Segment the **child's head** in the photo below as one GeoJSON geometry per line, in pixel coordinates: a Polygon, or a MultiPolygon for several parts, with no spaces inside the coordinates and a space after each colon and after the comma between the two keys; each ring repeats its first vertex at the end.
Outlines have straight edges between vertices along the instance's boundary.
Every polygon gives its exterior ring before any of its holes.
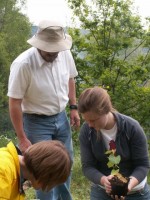
{"type": "Polygon", "coordinates": [[[69,155],[65,147],[61,142],[52,140],[54,141],[44,141],[34,144],[27,149],[24,155],[24,161],[27,169],[42,186],[41,190],[45,190],[47,191],[56,186],[65,182],[70,174],[71,168],[72,163],[69,155]]]}

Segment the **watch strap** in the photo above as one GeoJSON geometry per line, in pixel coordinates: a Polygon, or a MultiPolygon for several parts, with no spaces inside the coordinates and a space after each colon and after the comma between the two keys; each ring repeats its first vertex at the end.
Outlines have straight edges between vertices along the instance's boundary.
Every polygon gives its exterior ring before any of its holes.
{"type": "Polygon", "coordinates": [[[72,110],[74,109],[77,110],[78,109],[77,105],[71,105],[68,107],[72,110]]]}

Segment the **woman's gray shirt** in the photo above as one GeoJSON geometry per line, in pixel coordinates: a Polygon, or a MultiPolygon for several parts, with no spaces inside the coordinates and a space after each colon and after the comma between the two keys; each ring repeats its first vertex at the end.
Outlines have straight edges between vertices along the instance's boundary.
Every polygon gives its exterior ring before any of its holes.
{"type": "MultiPolygon", "coordinates": [[[[146,177],[149,169],[150,165],[148,154],[148,146],[146,137],[144,132],[142,128],[137,121],[130,117],[121,114],[116,112],[117,113],[113,113],[116,119],[117,126],[116,147],[116,153],[121,156],[121,161],[119,165],[120,171],[123,175],[127,177],[132,176],[138,179],[139,183],[146,177]]],[[[96,184],[100,184],[100,180],[103,175],[109,176],[111,172],[111,169],[107,167],[108,158],[105,152],[107,151],[102,137],[100,132],[98,136],[97,135],[96,130],[89,127],[87,123],[84,123],[81,128],[80,135],[79,135],[81,155],[82,169],[85,176],[91,181],[96,184]]]]}

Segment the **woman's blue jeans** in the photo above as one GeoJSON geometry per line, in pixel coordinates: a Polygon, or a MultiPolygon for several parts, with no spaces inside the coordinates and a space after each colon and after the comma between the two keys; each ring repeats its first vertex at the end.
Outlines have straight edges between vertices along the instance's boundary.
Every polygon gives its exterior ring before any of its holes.
{"type": "MultiPolygon", "coordinates": [[[[71,157],[71,158],[73,162],[73,153],[72,138],[70,126],[67,116],[65,111],[64,111],[60,113],[52,116],[39,115],[33,114],[28,114],[24,113],[23,115],[24,127],[25,132],[28,138],[33,144],[43,140],[58,140],[64,143],[71,157]]],[[[70,192],[70,183],[71,175],[65,183],[55,187],[55,188],[48,192],[43,192],[40,190],[36,190],[37,199],[44,200],[72,200],[72,198],[70,192]]]]}
{"type": "MultiPolygon", "coordinates": [[[[90,200],[111,200],[113,199],[109,196],[107,194],[104,189],[100,188],[100,186],[96,185],[92,185],[91,188],[90,200]]],[[[141,191],[143,192],[137,192],[133,194],[129,195],[128,194],[125,198],[125,200],[150,200],[150,186],[147,184],[146,184],[143,190],[141,191]]]]}

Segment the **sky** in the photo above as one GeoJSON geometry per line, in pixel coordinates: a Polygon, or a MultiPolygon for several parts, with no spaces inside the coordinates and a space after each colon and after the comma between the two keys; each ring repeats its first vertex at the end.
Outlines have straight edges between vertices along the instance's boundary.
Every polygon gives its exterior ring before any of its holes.
{"type": "MultiPolygon", "coordinates": [[[[45,19],[53,19],[60,20],[63,24],[65,26],[70,24],[71,20],[71,10],[68,8],[67,3],[65,0],[27,0],[25,15],[26,13],[32,23],[36,25],[38,25],[39,21],[45,19]]],[[[139,14],[144,18],[145,17],[150,16],[150,0],[133,0],[134,2],[135,7],[139,8],[138,9],[139,14]]]]}
{"type": "Polygon", "coordinates": [[[71,13],[70,9],[69,9],[65,0],[27,0],[26,13],[30,20],[33,24],[38,25],[39,21],[45,19],[53,19],[60,20],[64,25],[64,26],[68,25],[69,22],[70,24],[71,13]]]}

